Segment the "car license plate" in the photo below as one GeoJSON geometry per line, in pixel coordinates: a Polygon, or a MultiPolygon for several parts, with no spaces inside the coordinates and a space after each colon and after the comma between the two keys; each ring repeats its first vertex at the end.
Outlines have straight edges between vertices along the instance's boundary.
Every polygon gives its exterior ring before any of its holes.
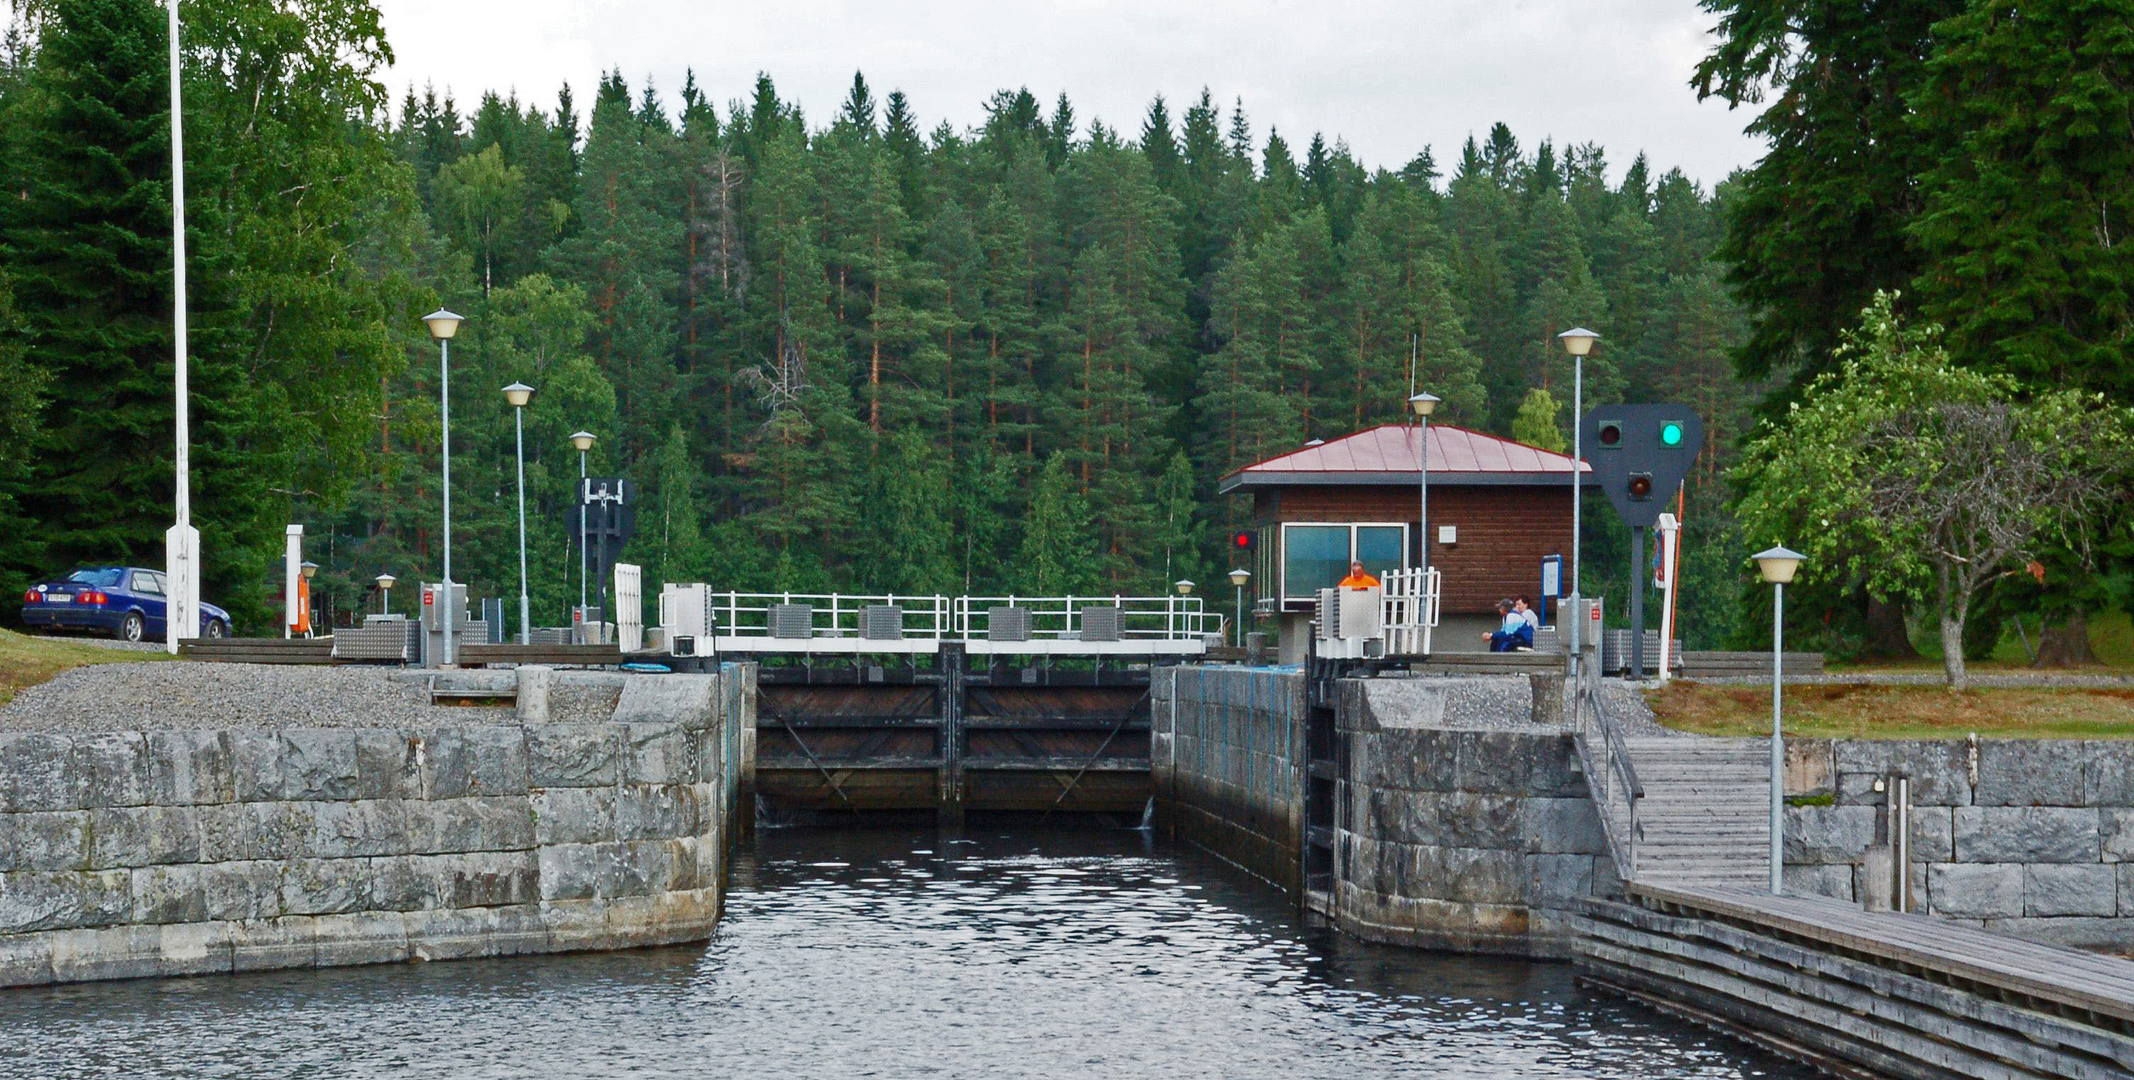
{"type": "Polygon", "coordinates": [[[67,594],[45,594],[45,601],[48,603],[67,603],[71,602],[71,596],[67,594]]]}

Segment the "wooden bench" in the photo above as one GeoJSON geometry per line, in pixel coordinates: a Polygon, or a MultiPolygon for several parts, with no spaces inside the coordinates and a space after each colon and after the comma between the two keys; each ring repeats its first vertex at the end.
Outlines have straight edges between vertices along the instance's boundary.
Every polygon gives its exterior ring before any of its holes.
{"type": "MultiPolygon", "coordinates": [[[[1772,654],[1767,651],[1689,651],[1682,654],[1681,677],[1692,679],[1735,678],[1768,678],[1772,669],[1772,654]]],[[[1788,676],[1824,674],[1824,658],[1821,652],[1785,652],[1783,656],[1783,673],[1788,676]]]]}
{"type": "Polygon", "coordinates": [[[179,653],[180,658],[206,662],[322,665],[334,663],[332,636],[312,638],[246,638],[200,639],[180,642],[179,653]]]}
{"type": "Polygon", "coordinates": [[[1438,652],[1413,666],[1417,672],[1450,674],[1562,674],[1566,668],[1563,654],[1540,651],[1519,651],[1502,653],[1478,652],[1474,653],[1438,652]]]}
{"type": "Polygon", "coordinates": [[[626,659],[618,644],[585,645],[575,644],[462,644],[458,651],[457,660],[462,667],[508,664],[567,665],[593,666],[622,664],[626,659]]]}

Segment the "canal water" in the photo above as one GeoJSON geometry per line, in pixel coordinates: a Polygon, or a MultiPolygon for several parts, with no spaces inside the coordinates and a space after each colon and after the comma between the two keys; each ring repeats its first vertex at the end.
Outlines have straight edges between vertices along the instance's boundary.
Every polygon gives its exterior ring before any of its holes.
{"type": "Polygon", "coordinates": [[[535,957],[0,991],[0,1078],[73,1078],[717,1078],[971,1077],[1476,1078],[1809,1077],[1808,1071],[1575,984],[1566,965],[1448,956],[1366,945],[1303,922],[1271,891],[1218,862],[1131,831],[886,831],[765,829],[736,865],[725,921],[709,945],[614,954],[535,957]]]}

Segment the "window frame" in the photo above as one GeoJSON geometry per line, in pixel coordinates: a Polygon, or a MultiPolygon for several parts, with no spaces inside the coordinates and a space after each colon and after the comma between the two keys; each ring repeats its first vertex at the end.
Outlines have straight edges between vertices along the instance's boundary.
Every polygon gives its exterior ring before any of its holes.
{"type": "Polygon", "coordinates": [[[1304,521],[1280,521],[1277,536],[1279,550],[1272,559],[1274,569],[1279,573],[1275,595],[1279,604],[1312,602],[1317,597],[1293,596],[1289,593],[1287,582],[1288,530],[1292,527],[1321,528],[1345,528],[1348,533],[1348,558],[1352,563],[1357,557],[1358,530],[1362,528],[1396,528],[1400,530],[1401,542],[1401,570],[1413,566],[1408,557],[1412,549],[1410,523],[1394,521],[1304,521]]]}

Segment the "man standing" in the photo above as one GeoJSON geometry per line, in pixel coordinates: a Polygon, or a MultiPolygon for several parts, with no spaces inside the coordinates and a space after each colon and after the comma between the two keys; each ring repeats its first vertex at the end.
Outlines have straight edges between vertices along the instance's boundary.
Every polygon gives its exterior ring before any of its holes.
{"type": "Polygon", "coordinates": [[[1348,576],[1340,581],[1339,586],[1343,588],[1361,589],[1378,587],[1382,583],[1374,576],[1369,574],[1361,561],[1352,561],[1348,576]]]}

